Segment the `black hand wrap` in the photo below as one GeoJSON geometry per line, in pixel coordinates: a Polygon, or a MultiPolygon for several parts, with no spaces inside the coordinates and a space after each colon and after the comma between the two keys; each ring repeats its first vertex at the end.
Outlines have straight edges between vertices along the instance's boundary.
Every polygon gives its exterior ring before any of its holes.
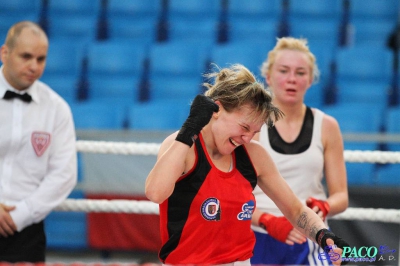
{"type": "MultiPolygon", "coordinates": [[[[325,247],[327,247],[326,241],[328,238],[332,239],[335,245],[339,248],[343,250],[344,250],[344,247],[349,247],[349,245],[347,242],[330,231],[326,229],[322,229],[318,231],[316,235],[316,240],[319,245],[324,251],[326,250],[325,247]]],[[[344,261],[340,264],[344,265],[348,263],[347,261],[344,261]]]]}
{"type": "Polygon", "coordinates": [[[203,95],[197,95],[194,100],[192,104],[190,109],[190,113],[188,117],[181,128],[176,138],[176,140],[188,145],[190,147],[192,146],[194,141],[197,137],[203,127],[208,124],[214,112],[218,112],[219,106],[212,100],[208,97],[203,95]]]}

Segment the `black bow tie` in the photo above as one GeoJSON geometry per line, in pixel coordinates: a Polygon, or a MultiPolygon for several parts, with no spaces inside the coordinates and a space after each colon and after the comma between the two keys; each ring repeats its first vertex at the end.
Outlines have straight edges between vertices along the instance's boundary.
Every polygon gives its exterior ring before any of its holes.
{"type": "Polygon", "coordinates": [[[32,97],[28,93],[20,94],[14,92],[9,90],[7,90],[3,98],[5,99],[9,99],[18,98],[22,100],[23,101],[28,103],[32,101],[32,97]]]}

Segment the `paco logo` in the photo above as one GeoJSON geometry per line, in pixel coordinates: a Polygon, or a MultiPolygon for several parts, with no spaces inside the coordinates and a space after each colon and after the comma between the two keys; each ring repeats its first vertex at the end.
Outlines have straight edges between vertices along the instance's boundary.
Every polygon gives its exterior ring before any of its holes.
{"type": "Polygon", "coordinates": [[[220,205],[220,201],[216,198],[212,198],[214,197],[210,198],[209,198],[204,201],[201,206],[201,214],[203,217],[205,219],[209,221],[220,221],[220,216],[221,212],[220,205]]]}
{"type": "Polygon", "coordinates": [[[336,261],[340,259],[344,262],[365,262],[384,261],[387,259],[394,260],[394,256],[391,254],[389,254],[389,257],[385,259],[384,254],[391,253],[395,253],[396,249],[390,249],[385,245],[381,245],[379,249],[374,246],[367,247],[363,246],[359,248],[355,247],[352,248],[347,246],[343,248],[342,257],[340,254],[333,251],[336,246],[334,245],[332,246],[327,246],[324,253],[319,254],[318,258],[321,260],[327,260],[329,256],[330,261],[336,261]],[[378,250],[381,257],[377,258],[378,252],[378,250]]]}
{"type": "Polygon", "coordinates": [[[252,216],[255,206],[253,199],[242,205],[242,210],[237,216],[238,220],[251,220],[252,216]]]}

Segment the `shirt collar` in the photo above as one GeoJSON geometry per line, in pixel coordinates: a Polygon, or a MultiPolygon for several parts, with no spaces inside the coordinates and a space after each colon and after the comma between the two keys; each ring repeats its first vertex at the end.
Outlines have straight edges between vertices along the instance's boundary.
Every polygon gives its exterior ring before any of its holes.
{"type": "MultiPolygon", "coordinates": [[[[4,98],[2,97],[4,96],[6,91],[9,90],[13,91],[17,93],[21,93],[22,92],[16,89],[8,83],[9,82],[5,79],[3,71],[3,66],[1,66],[0,69],[0,84],[3,86],[0,86],[0,98],[4,98]]],[[[37,79],[32,85],[23,91],[28,93],[32,96],[32,100],[37,103],[39,102],[39,99],[37,91],[37,81],[38,83],[37,79]]]]}

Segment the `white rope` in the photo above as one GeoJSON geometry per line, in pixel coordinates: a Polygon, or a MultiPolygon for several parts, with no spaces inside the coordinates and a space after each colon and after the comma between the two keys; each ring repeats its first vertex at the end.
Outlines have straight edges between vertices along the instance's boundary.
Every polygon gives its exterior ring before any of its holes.
{"type": "MultiPolygon", "coordinates": [[[[139,201],[133,200],[102,200],[80,199],[67,199],[54,210],[61,211],[95,212],[118,213],[152,214],[159,214],[159,205],[152,202],[144,200],[139,201]]],[[[400,210],[390,209],[357,208],[348,208],[345,212],[334,216],[332,219],[349,220],[358,220],[379,222],[394,223],[400,224],[400,210]]]]}
{"type": "Polygon", "coordinates": [[[67,199],[54,210],[61,211],[66,211],[89,212],[95,212],[118,213],[124,213],[147,214],[159,214],[159,209],[158,205],[150,201],[143,200],[139,201],[133,200],[103,200],[81,199],[67,199]]]}
{"type": "MultiPolygon", "coordinates": [[[[117,142],[95,141],[77,141],[77,152],[93,153],[112,154],[135,155],[157,155],[160,145],[159,143],[148,143],[126,142],[117,142]]],[[[361,151],[357,150],[353,151],[345,150],[344,155],[345,161],[350,162],[355,162],[360,163],[364,162],[369,163],[400,163],[400,152],[378,151],[361,151]]]]}

